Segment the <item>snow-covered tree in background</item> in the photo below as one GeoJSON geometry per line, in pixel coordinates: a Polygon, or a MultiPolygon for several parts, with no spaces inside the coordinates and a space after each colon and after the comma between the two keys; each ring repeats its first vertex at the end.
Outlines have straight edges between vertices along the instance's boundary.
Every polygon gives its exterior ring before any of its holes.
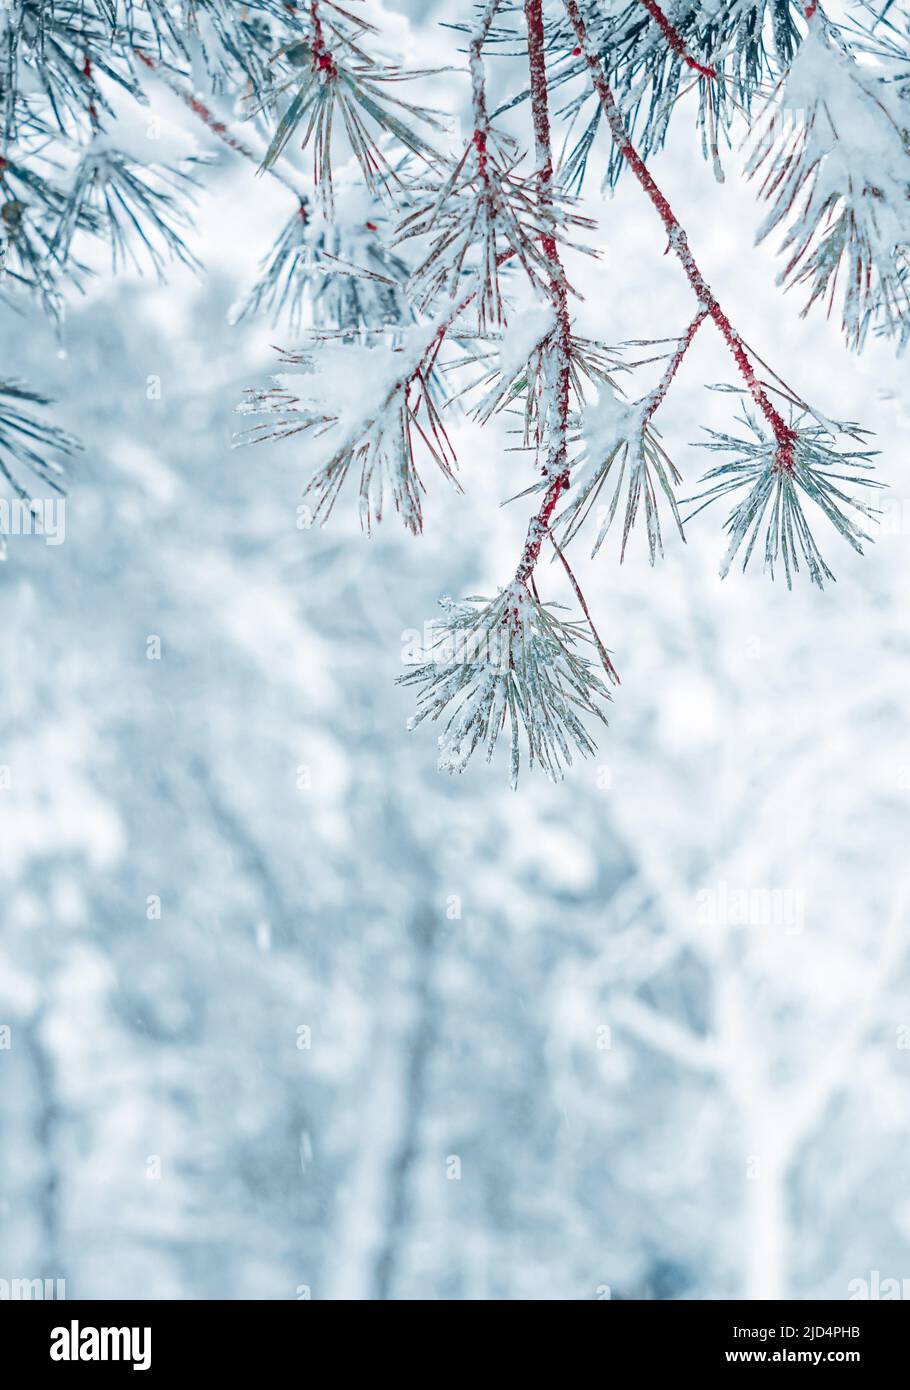
{"type": "MultiPolygon", "coordinates": [[[[402,679],[418,688],[416,722],[442,719],[440,766],[454,772],[509,730],[513,784],[523,757],[557,779],[575,753],[593,750],[590,721],[602,721],[618,675],[565,551],[586,530],[596,553],[615,522],[624,555],[636,525],[644,528],[651,563],[663,552],[667,521],[684,538],[684,504],[694,516],[718,500],[730,506],[723,571],[759,552],[769,573],[782,568],[789,587],[800,568],[821,588],[833,575],[815,531],[826,523],[859,552],[875,513],[868,432],[808,401],[749,346],[750,327],[732,321],[648,164],[693,91],[699,141],[722,181],[724,150],[742,135],[767,213],[759,235],[784,230],[782,282],[807,286],[809,300],[838,304],[847,341],[861,349],[871,330],[906,344],[910,321],[910,122],[908,33],[892,13],[857,6],[836,25],[819,4],[742,0],[707,5],[526,0],[520,8],[492,0],[453,16],[446,66],[466,64],[466,136],[428,102],[434,73],[410,70],[376,24],[328,0],[282,3],[33,4],[12,2],[3,14],[5,149],[2,162],[5,290],[34,294],[52,314],[89,273],[79,247],[97,238],[109,243],[113,265],[142,260],[160,276],[168,259],[196,261],[185,234],[203,162],[152,160],[127,130],[148,79],[165,81],[212,134],[286,184],[296,203],[236,317],[266,309],[285,314],[296,335],[269,387],[249,391],[243,410],[265,416],[245,438],[306,438],[306,501],[318,522],[355,491],[367,532],[394,510],[412,533],[422,530],[426,468],[455,483],[457,463],[446,424],[463,408],[482,421],[512,415],[529,474],[520,496],[536,498],[523,546],[492,597],[448,601],[422,661],[402,679]],[[608,144],[606,184],[628,170],[650,202],[694,297],[689,323],[646,325],[635,344],[580,337],[572,322],[577,301],[567,267],[580,250],[598,254],[598,228],[574,203],[599,142],[608,144]],[[710,322],[728,350],[732,379],[723,387],[741,399],[741,428],[710,433],[715,463],[688,500],[654,423],[697,334],[710,322]],[[540,558],[547,552],[564,568],[580,611],[574,620],[540,591],[540,558]],[[491,112],[486,73],[491,60],[509,63],[514,95],[491,112]],[[247,139],[214,113],[224,99],[253,132],[247,139]],[[657,365],[656,380],[635,388],[630,377],[657,365]]],[[[70,442],[18,414],[22,388],[12,384],[2,468],[21,493],[14,466],[35,464],[21,435],[66,449],[70,442]]]]}

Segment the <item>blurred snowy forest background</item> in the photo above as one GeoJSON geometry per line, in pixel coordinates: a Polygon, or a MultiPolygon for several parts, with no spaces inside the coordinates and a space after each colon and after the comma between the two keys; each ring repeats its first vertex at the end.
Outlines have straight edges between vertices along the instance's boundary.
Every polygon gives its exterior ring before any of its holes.
{"type": "MultiPolygon", "coordinates": [[[[285,192],[216,145],[150,80],[161,113],[215,155],[191,243],[207,273],[176,268],[168,285],[100,273],[58,337],[41,319],[0,311],[4,364],[55,393],[54,418],[87,443],[72,469],[64,545],[13,537],[0,577],[2,660],[0,834],[0,1018],[11,1044],[0,1052],[0,1277],[65,1278],[68,1297],[564,1299],[852,1296],[865,1280],[910,1277],[910,952],[907,854],[910,788],[910,480],[908,367],[882,342],[853,358],[833,325],[776,290],[774,245],[752,249],[759,214],[734,152],[719,186],[683,119],[655,167],[714,285],[752,345],[821,409],[875,429],[886,493],[883,522],[864,560],[831,540],[836,586],[787,590],[756,572],[716,578],[724,543],[715,517],[699,519],[652,572],[640,536],[622,568],[613,549],[579,565],[583,586],[623,678],[597,757],[556,787],[529,773],[512,794],[502,758],[453,780],[436,775],[433,726],[405,731],[412,698],[393,683],[440,594],[492,593],[521,544],[526,512],[498,504],[528,482],[527,461],[492,430],[456,425],[464,498],[432,485],[420,540],[389,526],[368,541],[343,505],[323,531],[297,527],[306,444],[232,450],[241,390],[264,379],[292,332],[265,319],[228,322],[289,209],[285,192]]],[[[680,333],[691,315],[691,295],[635,182],[605,200],[591,177],[584,205],[599,222],[603,261],[580,264],[586,315],[608,341],[680,333]]],[[[693,446],[704,424],[729,425],[732,398],[701,387],[730,377],[718,338],[703,330],[660,417],[667,448],[691,485],[708,463],[693,446]]],[[[412,6],[408,63],[439,61],[442,7],[412,6]]],[[[440,79],[438,105],[464,104],[467,78],[440,79]]],[[[553,598],[572,599],[555,566],[542,574],[553,598]]]]}

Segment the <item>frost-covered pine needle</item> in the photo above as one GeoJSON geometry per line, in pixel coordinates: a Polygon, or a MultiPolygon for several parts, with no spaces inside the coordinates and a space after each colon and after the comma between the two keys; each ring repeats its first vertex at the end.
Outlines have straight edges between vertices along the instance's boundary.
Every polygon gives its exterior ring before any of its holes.
{"type": "Polygon", "coordinates": [[[231,311],[232,322],[264,312],[277,319],[283,315],[292,331],[298,332],[307,314],[316,328],[348,330],[353,339],[367,331],[415,322],[415,314],[405,292],[410,268],[391,247],[388,211],[364,186],[361,178],[337,181],[335,218],[328,218],[322,205],[301,202],[281,230],[274,245],[261,264],[259,277],[247,296],[231,311]]]}
{"type": "MultiPolygon", "coordinates": [[[[746,545],[741,568],[746,568],[760,535],[764,532],[764,569],[773,577],[775,563],[782,561],[789,589],[802,560],[812,581],[820,588],[834,577],[816,542],[804,504],[812,503],[856,552],[862,554],[862,542],[872,539],[849,513],[874,520],[877,510],[845,489],[882,487],[882,483],[865,475],[876,453],[867,450],[841,451],[835,447],[832,433],[806,415],[792,422],[792,468],[779,467],[780,449],[747,411],[744,421],[753,433],[750,439],[709,431],[711,438],[699,446],[730,456],[703,477],[704,489],[688,501],[701,503],[691,515],[745,487],[746,495],[732,509],[725,526],[731,540],[720,571],[725,577],[742,546],[746,545]]],[[[854,426],[839,426],[841,432],[856,438],[860,433],[854,426]]]]}
{"type": "MultiPolygon", "coordinates": [[[[546,286],[550,264],[542,246],[547,230],[537,205],[535,176],[523,176],[517,169],[521,157],[506,143],[478,131],[451,172],[422,188],[416,207],[401,220],[399,239],[425,239],[427,244],[412,274],[411,285],[417,304],[424,309],[441,296],[456,298],[467,275],[479,285],[476,298],[479,328],[499,327],[507,320],[501,283],[504,270],[520,266],[530,284],[540,291],[546,286]]],[[[588,229],[595,224],[573,211],[571,199],[560,198],[559,223],[561,237],[567,237],[569,227],[588,229]]]]}
{"type": "Polygon", "coordinates": [[[607,724],[603,706],[612,696],[585,651],[594,642],[585,624],[566,621],[556,614],[557,604],[541,604],[521,581],[514,581],[493,600],[475,597],[460,602],[440,600],[446,616],[436,626],[425,660],[398,681],[419,688],[417,714],[408,722],[412,729],[428,718],[448,720],[439,739],[439,770],[462,773],[474,752],[482,747],[489,763],[499,736],[508,728],[510,745],[510,782],[517,785],[523,747],[530,767],[538,764],[554,782],[561,779],[576,750],[586,757],[596,749],[583,721],[586,716],[607,724]]]}
{"type": "MultiPolygon", "coordinates": [[[[513,318],[499,340],[489,340],[487,353],[469,352],[456,365],[461,368],[476,362],[482,372],[464,391],[474,398],[471,413],[484,425],[497,413],[504,410],[521,412],[521,434],[523,447],[544,451],[549,431],[560,411],[556,397],[553,364],[558,354],[558,327],[552,306],[542,304],[513,318]]],[[[576,417],[585,409],[587,394],[591,388],[614,387],[615,373],[627,370],[619,355],[606,345],[570,334],[567,358],[570,395],[570,417],[576,417]]]]}
{"type": "Polygon", "coordinates": [[[263,169],[272,168],[294,135],[302,129],[301,149],[313,148],[313,179],[326,206],[331,207],[334,199],[334,159],[339,123],[370,191],[383,192],[397,176],[381,145],[389,138],[431,164],[441,157],[416,126],[420,123],[438,131],[444,127],[436,112],[393,96],[391,89],[425,74],[381,64],[366,54],[356,41],[374,27],[334,7],[333,23],[323,25],[318,6],[310,7],[310,36],[285,48],[280,55],[285,71],[268,95],[269,106],[280,92],[294,92],[279,120],[263,161],[263,169]]]}
{"type": "Polygon", "coordinates": [[[910,280],[906,271],[910,249],[910,106],[905,87],[889,84],[880,73],[860,65],[819,23],[813,23],[790,69],[780,95],[749,159],[749,173],[761,176],[760,194],[771,208],[757,235],[762,239],[779,226],[787,227],[782,249],[787,258],[779,279],[784,284],[805,285],[810,293],[804,313],[818,300],[826,300],[830,313],[840,284],[843,332],[850,346],[861,349],[871,325],[904,341],[910,336],[910,280]]]}
{"type": "Polygon", "coordinates": [[[20,479],[20,471],[25,469],[59,494],[63,489],[61,483],[63,467],[53,455],[70,456],[82,447],[74,437],[58,427],[43,421],[34,412],[33,407],[44,408],[50,404],[49,399],[29,389],[19,381],[0,381],[0,473],[20,499],[28,499],[31,495],[20,479]]]}
{"type": "Polygon", "coordinates": [[[347,333],[315,335],[309,348],[283,354],[283,361],[297,370],[274,375],[269,389],[248,391],[239,411],[245,414],[263,414],[269,418],[238,438],[240,444],[285,438],[308,431],[317,442],[315,471],[303,494],[314,499],[314,521],[326,521],[349,474],[358,475],[360,521],[367,533],[383,519],[389,501],[407,528],[416,534],[422,529],[421,482],[415,452],[420,446],[451,482],[456,459],[432,396],[431,361],[436,336],[430,326],[402,331],[391,348],[386,335],[378,335],[373,346],[347,342],[347,333]]]}
{"type": "Polygon", "coordinates": [[[183,232],[193,226],[187,203],[195,182],[187,170],[151,163],[144,164],[99,137],[77,166],[51,249],[52,256],[61,263],[67,261],[75,232],[89,220],[101,226],[110,244],[112,267],[115,272],[130,263],[141,270],[140,246],[159,280],[163,280],[168,257],[198,270],[202,267],[185,242],[183,232]]]}
{"type": "Polygon", "coordinates": [[[651,563],[664,554],[659,505],[662,495],[681,538],[685,539],[674,488],[682,479],[650,425],[651,397],[635,402],[622,401],[607,383],[601,384],[598,401],[583,414],[581,426],[581,447],[572,464],[572,499],[555,520],[554,529],[561,532],[560,544],[568,545],[594,510],[599,526],[591,553],[595,555],[603,544],[624,498],[620,559],[624,558],[629,537],[641,509],[643,515],[651,563]]]}

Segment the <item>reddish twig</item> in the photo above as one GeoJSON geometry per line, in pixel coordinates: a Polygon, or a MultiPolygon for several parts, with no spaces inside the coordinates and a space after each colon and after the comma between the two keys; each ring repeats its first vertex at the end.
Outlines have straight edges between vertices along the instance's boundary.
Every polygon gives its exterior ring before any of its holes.
{"type": "Polygon", "coordinates": [[[713,320],[727,345],[754,401],[768,422],[777,445],[775,468],[791,473],[795,465],[794,454],[795,433],[786,423],[759,382],[742,340],[711,290],[692,254],[685,231],[632,142],[603,70],[598,54],[589,41],[588,34],[576,0],[565,0],[567,13],[575,31],[591,76],[592,83],[616,145],[655,207],[665,227],[670,245],[680,261],[699,303],[713,320]]]}
{"type": "Polygon", "coordinates": [[[648,423],[662,403],[689,347],[702,323],[708,315],[708,308],[702,307],[690,323],[685,333],[678,341],[677,349],[672,355],[663,376],[658,384],[651,393],[643,417],[643,425],[648,423]]]}
{"type": "Polygon", "coordinates": [[[640,2],[656,22],[669,46],[686,65],[703,77],[716,80],[717,74],[715,67],[703,65],[690,55],[686,48],[683,38],[654,0],[640,0],[640,2]]]}
{"type": "MultiPolygon", "coordinates": [[[[135,47],[133,52],[146,68],[155,73],[195,116],[203,122],[210,132],[229,148],[253,163],[259,168],[262,164],[262,156],[232,132],[230,128],[212,112],[206,104],[182,83],[176,75],[157,62],[147,52],[135,47]]],[[[278,168],[271,166],[266,170],[296,196],[303,211],[307,206],[306,195],[278,168]]]]}
{"type": "Polygon", "coordinates": [[[549,538],[556,552],[566,571],[589,627],[602,664],[609,679],[619,686],[620,682],[620,677],[594,624],[587,604],[582,591],[565,555],[552,533],[548,531],[549,538]]]}
{"type": "Polygon", "coordinates": [[[477,152],[478,169],[482,178],[487,181],[487,155],[488,121],[486,97],[485,77],[482,50],[501,0],[489,0],[471,37],[469,48],[469,62],[472,86],[472,100],[474,123],[473,142],[477,152]]]}
{"type": "Polygon", "coordinates": [[[323,30],[318,8],[318,0],[310,0],[310,16],[313,39],[312,49],[313,55],[313,66],[316,70],[327,73],[329,77],[337,77],[337,68],[334,58],[325,43],[323,30]]]}
{"type": "Polygon", "coordinates": [[[528,38],[529,82],[537,167],[538,203],[546,232],[540,241],[549,265],[549,293],[556,320],[555,418],[549,422],[550,434],[545,471],[549,484],[539,511],[530,523],[525,544],[516,573],[517,581],[527,582],[538,560],[542,541],[559,498],[569,481],[567,461],[571,365],[571,329],[568,305],[568,287],[555,236],[552,188],[554,175],[549,115],[542,0],[525,0],[524,9],[528,38]]]}
{"type": "MultiPolygon", "coordinates": [[[[86,52],[84,60],[82,72],[87,84],[94,90],[93,66],[90,54],[86,52]]],[[[98,125],[98,114],[97,107],[91,95],[87,108],[93,128],[97,129],[98,125]]]]}

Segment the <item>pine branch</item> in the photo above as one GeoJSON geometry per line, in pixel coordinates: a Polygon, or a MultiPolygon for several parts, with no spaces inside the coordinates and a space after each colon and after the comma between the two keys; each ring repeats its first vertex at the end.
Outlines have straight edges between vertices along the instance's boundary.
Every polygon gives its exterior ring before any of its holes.
{"type": "MultiPolygon", "coordinates": [[[[612,696],[582,651],[593,639],[583,625],[562,620],[551,605],[541,604],[522,581],[515,580],[494,600],[471,598],[458,605],[449,599],[440,601],[446,617],[437,625],[424,661],[398,680],[400,684],[419,687],[417,714],[408,723],[412,729],[428,718],[435,721],[447,712],[449,716],[439,739],[439,769],[453,773],[463,772],[474,752],[482,746],[490,762],[499,736],[509,725],[511,786],[517,786],[524,743],[530,768],[539,765],[553,781],[560,781],[576,750],[586,757],[596,748],[582,721],[583,715],[607,723],[603,706],[612,696]]],[[[611,678],[617,680],[598,638],[597,642],[611,678]]]]}
{"type": "Polygon", "coordinates": [[[655,208],[666,230],[669,244],[679,260],[700,305],[716,324],[753,399],[769,424],[776,444],[775,467],[792,472],[794,438],[791,430],[773,404],[758,379],[742,340],[711,290],[692,254],[685,231],[673,212],[672,208],[631,141],[605,75],[598,55],[591,43],[576,0],[563,0],[589,70],[594,88],[616,144],[655,208]]]}
{"type": "MultiPolygon", "coordinates": [[[[257,151],[239,136],[220,118],[171,70],[151,57],[147,52],[139,48],[134,48],[135,55],[149,71],[153,71],[181,101],[188,110],[201,121],[212,134],[230,149],[258,167],[263,167],[264,154],[257,151]]],[[[307,208],[307,198],[300,184],[288,175],[284,169],[272,162],[265,171],[286,187],[296,198],[301,208],[307,208]]]]}
{"type": "Polygon", "coordinates": [[[524,11],[528,40],[529,83],[536,156],[539,206],[545,231],[542,241],[544,251],[550,263],[549,294],[557,329],[549,364],[552,398],[548,454],[544,467],[548,488],[539,511],[530,523],[525,544],[516,572],[516,581],[527,584],[539,557],[542,541],[561,494],[568,485],[568,430],[570,399],[571,327],[568,306],[568,285],[554,233],[553,216],[553,160],[551,143],[542,0],[524,0],[524,11]]]}
{"type": "Polygon", "coordinates": [[[454,482],[455,454],[433,398],[430,380],[443,326],[435,330],[411,329],[405,342],[389,356],[382,342],[372,348],[346,343],[343,335],[319,334],[308,351],[284,353],[283,363],[304,369],[299,373],[277,375],[268,391],[250,391],[240,410],[246,414],[264,414],[269,418],[238,440],[241,444],[293,437],[305,431],[328,442],[303,495],[315,498],[314,521],[326,522],[349,475],[358,475],[360,522],[368,533],[383,519],[388,498],[404,524],[414,535],[422,530],[421,482],[416,458],[420,445],[448,480],[454,482]]]}
{"type": "Polygon", "coordinates": [[[678,341],[678,346],[669,359],[667,367],[659,383],[649,395],[644,413],[646,423],[650,420],[663,402],[681,364],[692,343],[699,328],[709,314],[708,307],[702,307],[696,314],[684,334],[678,341]]]}
{"type": "Polygon", "coordinates": [[[682,37],[655,0],[640,0],[640,2],[656,22],[669,46],[686,65],[703,77],[716,80],[718,74],[714,66],[704,65],[690,55],[682,37]]]}
{"type": "Polygon", "coordinates": [[[837,33],[817,16],[779,92],[746,166],[751,177],[760,176],[759,195],[771,208],[758,233],[761,240],[780,226],[787,228],[781,248],[787,257],[779,282],[809,287],[804,314],[819,300],[826,300],[830,315],[840,280],[842,287],[842,327],[849,346],[861,350],[871,325],[905,342],[910,335],[910,278],[906,272],[910,248],[910,110],[905,96],[872,67],[860,66],[837,38],[837,33]]]}
{"type": "Polygon", "coordinates": [[[63,266],[69,258],[73,237],[79,228],[88,226],[104,235],[110,244],[112,269],[116,271],[129,262],[141,270],[141,262],[134,243],[140,243],[160,281],[164,278],[165,260],[169,257],[199,271],[201,264],[187,246],[182,233],[193,224],[180,198],[198,185],[187,169],[140,162],[103,142],[90,148],[79,163],[49,253],[63,266]]]}
{"type": "Polygon", "coordinates": [[[78,440],[58,427],[45,422],[28,407],[46,407],[52,403],[48,398],[26,387],[21,381],[3,380],[0,384],[0,472],[20,500],[30,500],[32,496],[20,478],[23,470],[32,474],[56,493],[62,494],[63,465],[53,456],[69,457],[83,448],[78,440]]]}
{"type": "MultiPolygon", "coordinates": [[[[827,421],[753,351],[714,294],[648,161],[664,141],[680,97],[695,92],[703,147],[721,176],[718,145],[767,93],[790,121],[772,124],[750,163],[769,205],[765,228],[785,232],[785,283],[806,282],[812,303],[844,285],[844,326],[858,347],[871,326],[910,341],[910,236],[906,44],[891,14],[856,43],[814,4],[755,0],[708,6],[633,0],[603,6],[568,0],[544,21],[543,0],[481,1],[463,25],[471,96],[465,141],[438,150],[445,125],[434,110],[396,95],[415,74],[371,54],[375,28],[332,1],[176,4],[171,1],[19,0],[0,14],[0,119],[0,257],[4,298],[28,290],[53,314],[91,272],[79,257],[83,240],[104,238],[115,262],[146,257],[161,275],[169,259],[194,260],[184,240],[195,162],[156,166],[117,139],[119,99],[145,103],[142,74],[154,73],[213,137],[293,193],[294,204],[238,313],[283,312],[303,335],[266,388],[248,393],[243,409],[261,417],[245,440],[304,437],[309,445],[306,495],[323,523],[342,491],[354,494],[365,531],[395,511],[411,532],[422,529],[425,460],[454,482],[455,459],[445,422],[464,399],[479,425],[507,411],[536,472],[518,496],[536,499],[512,579],[495,599],[446,603],[439,642],[405,682],[419,686],[417,721],[444,716],[440,765],[455,772],[508,729],[513,785],[524,757],[554,777],[595,746],[585,721],[602,720],[616,672],[566,552],[603,500],[591,553],[597,554],[615,522],[622,561],[634,529],[643,530],[652,564],[661,553],[668,519],[685,539],[676,492],[681,480],[654,424],[702,324],[711,318],[734,363],[745,405],[746,435],[710,433],[705,445],[719,460],[698,486],[693,516],[716,500],[730,504],[724,569],[763,550],[766,569],[832,579],[809,523],[815,509],[857,552],[865,543],[872,454],[859,427],[827,421]],[[593,226],[571,196],[600,133],[609,133],[608,180],[628,165],[655,210],[695,297],[695,311],[682,337],[614,346],[574,335],[566,260],[593,226]],[[490,116],[486,62],[497,43],[527,62],[528,84],[502,110],[528,102],[534,158],[490,116]],[[538,595],[538,563],[547,538],[579,604],[581,622],[566,622],[538,595]],[[214,113],[232,99],[252,117],[278,109],[267,148],[214,113]],[[315,198],[282,158],[292,139],[312,155],[315,198]],[[582,123],[557,178],[553,119],[582,123]],[[890,122],[888,159],[865,154],[856,133],[890,122]],[[623,373],[659,362],[657,381],[643,394],[625,393],[623,373]],[[473,379],[453,391],[452,375],[463,368],[473,379]],[[810,111],[799,121],[792,116],[808,90],[810,111]],[[632,346],[655,354],[628,361],[632,346]]],[[[33,397],[14,385],[0,395],[0,472],[23,495],[15,465],[52,482],[73,442],[23,407],[33,397]]]]}
{"type": "MultiPolygon", "coordinates": [[[[749,414],[744,419],[753,437],[744,439],[709,431],[710,441],[701,446],[724,455],[724,461],[703,477],[704,490],[691,500],[700,503],[693,516],[713,502],[746,488],[746,495],[734,507],[725,524],[731,541],[720,571],[725,576],[741,548],[745,547],[742,568],[746,569],[758,539],[764,528],[764,568],[773,577],[776,561],[783,562],[788,589],[802,561],[813,583],[820,588],[834,577],[816,543],[802,502],[812,503],[856,552],[863,554],[862,542],[871,539],[850,515],[851,510],[864,518],[874,519],[876,510],[844,489],[882,487],[881,483],[865,475],[875,454],[867,450],[837,451],[830,430],[796,416],[792,422],[794,467],[784,471],[776,466],[775,449],[749,414]]],[[[857,435],[856,426],[838,426],[839,432],[857,435]]]]}
{"type": "Polygon", "coordinates": [[[272,166],[296,132],[303,126],[301,148],[313,147],[313,178],[327,210],[333,205],[333,153],[338,115],[350,145],[369,189],[385,195],[397,181],[395,170],[380,146],[379,135],[389,135],[405,148],[432,166],[442,158],[417,127],[419,123],[437,130],[443,127],[434,111],[394,98],[389,89],[420,74],[379,64],[362,51],[355,40],[372,27],[361,23],[356,31],[345,12],[329,5],[341,19],[331,24],[335,45],[328,46],[322,20],[321,0],[309,0],[309,37],[282,50],[288,70],[268,98],[270,103],[279,92],[294,92],[281,116],[263,161],[263,170],[272,166]]]}

